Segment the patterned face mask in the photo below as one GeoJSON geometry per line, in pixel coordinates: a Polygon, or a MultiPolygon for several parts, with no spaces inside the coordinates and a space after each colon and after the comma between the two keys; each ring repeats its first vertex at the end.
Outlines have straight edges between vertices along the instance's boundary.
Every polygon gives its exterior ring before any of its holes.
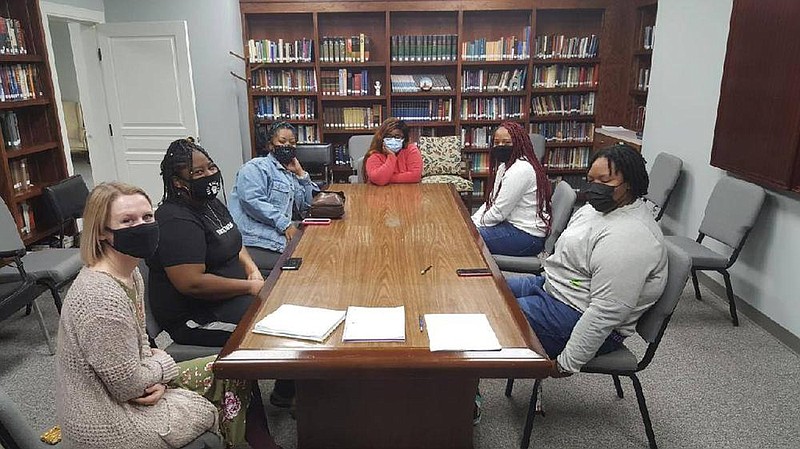
{"type": "Polygon", "coordinates": [[[215,173],[201,178],[193,179],[189,182],[191,196],[195,201],[206,202],[215,198],[221,189],[222,181],[221,173],[219,171],[215,173]]]}

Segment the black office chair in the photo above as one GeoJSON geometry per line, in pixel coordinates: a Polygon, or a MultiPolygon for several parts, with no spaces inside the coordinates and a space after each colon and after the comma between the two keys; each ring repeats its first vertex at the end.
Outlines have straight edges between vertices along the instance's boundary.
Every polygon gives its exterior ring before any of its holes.
{"type": "Polygon", "coordinates": [[[0,282],[0,320],[8,318],[23,308],[30,307],[36,312],[36,316],[41,329],[45,337],[48,348],[51,354],[55,354],[55,347],[45,324],[42,314],[35,301],[46,289],[46,287],[32,279],[25,271],[24,266],[19,251],[15,254],[3,251],[0,254],[0,257],[12,259],[20,279],[0,282]]]}
{"type": "Polygon", "coordinates": [[[71,224],[75,225],[77,219],[82,217],[89,191],[81,175],[78,174],[65,179],[57,183],[44,188],[43,194],[49,204],[55,218],[58,221],[60,229],[59,235],[60,247],[64,248],[65,231],[67,230],[67,226],[71,224]]]}
{"type": "MultiPolygon", "coordinates": [[[[636,373],[645,369],[652,360],[688,280],[691,264],[689,256],[677,246],[665,241],[668,255],[668,276],[664,291],[658,301],[640,317],[636,326],[636,331],[648,344],[647,350],[641,360],[637,361],[636,356],[624,346],[616,351],[595,357],[582,368],[581,373],[611,374],[618,397],[623,399],[623,391],[618,376],[626,376],[632,379],[650,448],[657,447],[641,384],[636,373]]],[[[521,449],[527,449],[529,445],[539,388],[542,380],[538,378],[534,384],[521,444],[521,449]]],[[[512,392],[514,379],[508,379],[505,394],[509,398],[512,392]]]]}

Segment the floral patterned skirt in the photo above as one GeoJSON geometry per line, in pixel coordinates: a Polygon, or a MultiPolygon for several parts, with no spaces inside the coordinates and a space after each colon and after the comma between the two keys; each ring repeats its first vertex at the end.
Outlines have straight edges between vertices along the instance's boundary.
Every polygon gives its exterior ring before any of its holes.
{"type": "Polygon", "coordinates": [[[179,374],[168,386],[172,388],[181,388],[193,391],[203,396],[216,406],[219,413],[219,421],[220,432],[227,447],[231,447],[245,442],[245,422],[253,385],[252,381],[227,379],[223,380],[216,380],[213,375],[212,368],[216,356],[207,356],[178,363],[179,374]]]}

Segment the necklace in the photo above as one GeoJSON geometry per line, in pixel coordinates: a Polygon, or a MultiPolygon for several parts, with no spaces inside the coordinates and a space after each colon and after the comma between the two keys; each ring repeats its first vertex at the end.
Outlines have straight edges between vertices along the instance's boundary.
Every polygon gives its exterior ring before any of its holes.
{"type": "Polygon", "coordinates": [[[217,215],[211,207],[209,202],[208,204],[207,202],[206,207],[209,210],[213,216],[213,218],[204,213],[203,215],[211,221],[212,221],[212,224],[216,224],[218,228],[222,228],[223,226],[222,221],[217,215]]]}

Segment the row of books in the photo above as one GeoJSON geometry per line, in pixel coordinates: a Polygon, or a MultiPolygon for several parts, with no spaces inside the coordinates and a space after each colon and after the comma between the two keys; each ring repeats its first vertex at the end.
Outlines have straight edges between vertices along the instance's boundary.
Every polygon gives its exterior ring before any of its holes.
{"type": "Polygon", "coordinates": [[[325,63],[342,62],[368,62],[370,59],[370,50],[371,42],[370,38],[363,33],[349,37],[330,37],[326,36],[322,37],[320,44],[320,61],[325,63]]]}
{"type": "Polygon", "coordinates": [[[445,99],[417,100],[404,100],[392,102],[392,116],[407,121],[452,121],[453,117],[453,99],[445,99]]]}
{"type": "Polygon", "coordinates": [[[258,40],[250,39],[248,42],[249,63],[282,63],[313,62],[313,40],[305,38],[302,39],[293,41],[280,39],[277,41],[267,40],[258,40]]]}
{"type": "Polygon", "coordinates": [[[562,180],[568,183],[576,192],[581,190],[584,186],[588,185],[588,181],[584,174],[571,174],[573,175],[568,175],[548,176],[552,183],[556,183],[562,181],[562,180]]]}
{"type": "Polygon", "coordinates": [[[588,169],[588,164],[591,151],[591,147],[578,147],[576,148],[552,148],[548,149],[548,153],[545,162],[545,166],[550,169],[588,169]]]}
{"type": "Polygon", "coordinates": [[[0,17],[0,54],[10,55],[27,54],[27,48],[26,41],[21,23],[19,20],[10,18],[0,17]]]}
{"type": "Polygon", "coordinates": [[[548,142],[566,143],[569,142],[592,142],[595,127],[593,122],[574,121],[564,120],[566,121],[532,123],[529,128],[529,132],[543,135],[548,142]]]}
{"type": "Polygon", "coordinates": [[[532,84],[533,88],[565,88],[588,87],[594,87],[598,86],[599,70],[598,66],[574,66],[559,64],[543,66],[540,65],[534,66],[532,84]]]}
{"type": "Polygon", "coordinates": [[[29,170],[28,159],[23,157],[23,158],[9,160],[9,166],[11,173],[12,187],[15,192],[19,192],[27,190],[33,186],[29,170]]]}
{"type": "Polygon", "coordinates": [[[427,90],[438,92],[448,91],[452,90],[451,85],[445,75],[441,74],[416,74],[412,75],[404,74],[391,74],[390,79],[392,88],[392,92],[401,93],[412,93],[427,90]]]}
{"type": "Polygon", "coordinates": [[[351,159],[348,150],[346,146],[342,144],[337,144],[332,146],[334,165],[338,166],[351,165],[351,159]]]}
{"type": "Polygon", "coordinates": [[[491,71],[483,69],[475,70],[466,70],[462,71],[461,86],[461,92],[491,92],[520,91],[524,90],[527,68],[518,68],[513,70],[491,71]]]}
{"type": "Polygon", "coordinates": [[[655,26],[645,26],[643,32],[643,48],[646,50],[652,50],[654,45],[654,36],[655,26]]]}
{"type": "Polygon", "coordinates": [[[451,34],[449,35],[393,35],[390,39],[390,46],[391,60],[397,62],[417,62],[440,61],[456,61],[456,50],[458,39],[457,35],[451,34]]]}
{"type": "MultiPolygon", "coordinates": [[[[316,143],[320,142],[320,137],[318,131],[318,127],[315,125],[294,125],[297,135],[297,143],[316,143]]],[[[266,127],[266,124],[259,124],[256,126],[262,126],[266,127]]]]}
{"type": "Polygon", "coordinates": [[[296,69],[286,70],[260,69],[251,72],[251,86],[254,90],[258,90],[272,92],[317,92],[317,87],[316,72],[312,69],[296,69]]]}
{"type": "Polygon", "coordinates": [[[646,106],[638,106],[634,112],[633,124],[633,128],[637,130],[643,130],[645,121],[646,113],[646,106]]]}
{"type": "Polygon", "coordinates": [[[637,90],[648,90],[649,86],[650,68],[640,68],[638,72],[637,83],[637,90]]]}
{"type": "Polygon", "coordinates": [[[379,104],[375,104],[369,107],[338,107],[326,108],[323,112],[323,117],[326,128],[333,129],[370,129],[377,128],[383,122],[384,116],[384,106],[379,104]]]}
{"type": "Polygon", "coordinates": [[[531,113],[535,116],[562,115],[594,115],[595,97],[595,92],[580,94],[573,94],[551,95],[534,96],[531,101],[531,113]]]}
{"type": "Polygon", "coordinates": [[[470,41],[462,42],[461,55],[463,61],[490,61],[513,60],[527,60],[530,56],[529,46],[530,32],[530,25],[523,28],[523,36],[521,39],[516,36],[506,37],[491,41],[484,38],[480,38],[470,41]]]}
{"type": "Polygon", "coordinates": [[[276,119],[293,120],[312,120],[316,119],[316,99],[312,98],[282,97],[259,97],[254,99],[255,117],[259,119],[276,120],[276,119]]]}
{"type": "Polygon", "coordinates": [[[369,95],[370,82],[368,70],[338,69],[340,70],[324,70],[320,72],[320,87],[323,95],[344,96],[360,96],[369,95]]]}
{"type": "Polygon", "coordinates": [[[7,111],[9,112],[0,113],[0,130],[5,147],[8,150],[12,150],[21,148],[21,138],[18,125],[18,120],[15,111],[7,111]]]}
{"type": "Polygon", "coordinates": [[[524,97],[487,97],[483,98],[462,99],[460,114],[461,120],[498,120],[523,117],[523,109],[524,97]]]}
{"type": "Polygon", "coordinates": [[[39,75],[39,71],[37,66],[32,64],[5,64],[0,66],[0,101],[8,101],[25,100],[37,98],[43,95],[43,87],[39,75]]]}
{"type": "Polygon", "coordinates": [[[482,195],[484,191],[485,181],[484,179],[476,178],[477,179],[473,179],[473,194],[478,194],[482,195]]]}
{"type": "Polygon", "coordinates": [[[593,34],[589,36],[579,37],[568,37],[564,35],[541,35],[536,37],[535,46],[535,58],[596,58],[599,46],[599,37],[593,34]]]}
{"type": "Polygon", "coordinates": [[[414,126],[409,128],[409,142],[418,142],[421,136],[432,137],[450,135],[452,135],[452,131],[446,130],[436,127],[414,126]]]}
{"type": "Polygon", "coordinates": [[[461,127],[461,136],[463,144],[465,148],[487,148],[490,146],[492,134],[494,129],[493,127],[482,126],[480,127],[461,127]]]}
{"type": "Polygon", "coordinates": [[[471,168],[473,172],[480,173],[485,173],[489,171],[490,155],[487,151],[482,153],[475,153],[471,154],[471,168]]]}

